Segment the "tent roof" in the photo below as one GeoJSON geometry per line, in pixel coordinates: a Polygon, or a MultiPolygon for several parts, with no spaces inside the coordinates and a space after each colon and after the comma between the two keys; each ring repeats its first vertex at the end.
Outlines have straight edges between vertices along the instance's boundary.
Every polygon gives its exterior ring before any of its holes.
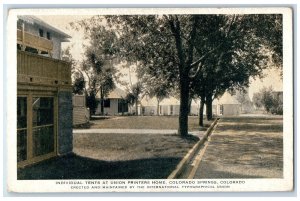
{"type": "Polygon", "coordinates": [[[223,96],[219,99],[215,100],[214,103],[221,104],[240,104],[236,98],[236,96],[234,95],[229,94],[231,93],[225,92],[223,96]]]}
{"type": "MultiPolygon", "coordinates": [[[[122,99],[126,98],[126,92],[123,90],[119,88],[116,88],[108,94],[109,95],[104,98],[113,99],[122,99]]],[[[100,98],[100,93],[97,93],[97,96],[95,97],[100,98]]]]}

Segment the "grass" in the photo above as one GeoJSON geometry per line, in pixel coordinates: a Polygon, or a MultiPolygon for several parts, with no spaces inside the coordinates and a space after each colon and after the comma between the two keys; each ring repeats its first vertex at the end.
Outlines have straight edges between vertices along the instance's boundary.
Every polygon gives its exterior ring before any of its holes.
{"type": "MultiPolygon", "coordinates": [[[[177,135],[151,134],[107,134],[93,133],[91,134],[83,133],[81,134],[73,134],[73,153],[65,156],[53,158],[18,170],[18,179],[81,179],[163,179],[167,178],[181,160],[200,138],[192,136],[184,138],[177,135]]],[[[91,121],[91,128],[132,129],[178,129],[178,116],[127,116],[125,117],[112,117],[108,119],[95,119],[91,121]]],[[[189,130],[199,130],[198,121],[198,117],[189,117],[189,130]]],[[[205,126],[204,130],[212,123],[205,121],[205,126]]]]}
{"type": "Polygon", "coordinates": [[[18,179],[22,180],[25,179],[162,179],[167,178],[170,173],[174,170],[179,162],[198,140],[196,137],[182,138],[176,135],[159,135],[153,134],[149,135],[139,134],[75,134],[73,142],[74,143],[73,154],[61,157],[57,157],[22,169],[18,169],[18,179]]]}
{"type": "MultiPolygon", "coordinates": [[[[108,119],[94,120],[91,121],[91,128],[97,128],[102,129],[100,128],[121,129],[172,129],[177,130],[179,125],[179,123],[178,116],[127,116],[121,117],[123,116],[119,117],[112,117],[108,119]]],[[[188,125],[189,131],[199,130],[200,128],[198,122],[198,117],[196,116],[189,116],[189,120],[188,125]]],[[[212,122],[213,121],[208,121],[204,120],[205,127],[208,127],[212,122]]]]}

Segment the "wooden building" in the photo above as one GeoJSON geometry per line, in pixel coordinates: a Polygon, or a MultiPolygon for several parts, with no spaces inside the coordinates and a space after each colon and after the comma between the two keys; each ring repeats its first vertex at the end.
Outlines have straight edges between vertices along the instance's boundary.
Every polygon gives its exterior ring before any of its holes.
{"type": "Polygon", "coordinates": [[[104,115],[113,115],[111,116],[118,115],[123,115],[128,113],[128,104],[125,99],[126,97],[126,92],[119,88],[116,88],[108,94],[103,101],[100,98],[100,94],[98,93],[96,97],[99,103],[96,110],[96,114],[100,115],[102,113],[101,108],[101,104],[103,104],[104,110],[104,115]]]}
{"type": "Polygon", "coordinates": [[[60,60],[61,42],[68,41],[69,36],[33,16],[18,16],[17,45],[17,157],[18,167],[20,167],[52,157],[58,155],[67,153],[72,151],[72,99],[71,76],[71,67],[70,63],[60,60]]]}

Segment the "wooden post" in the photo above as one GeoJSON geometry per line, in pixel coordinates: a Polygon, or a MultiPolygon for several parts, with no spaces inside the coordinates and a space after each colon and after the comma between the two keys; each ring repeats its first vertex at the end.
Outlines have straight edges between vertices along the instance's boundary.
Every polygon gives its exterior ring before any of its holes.
{"type": "Polygon", "coordinates": [[[22,41],[21,50],[24,51],[25,51],[26,48],[25,43],[25,25],[26,24],[22,23],[22,41]]]}

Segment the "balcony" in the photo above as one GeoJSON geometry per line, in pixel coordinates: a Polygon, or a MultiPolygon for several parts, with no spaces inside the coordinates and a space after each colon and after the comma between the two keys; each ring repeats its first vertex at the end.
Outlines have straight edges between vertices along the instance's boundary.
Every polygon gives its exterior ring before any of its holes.
{"type": "Polygon", "coordinates": [[[71,86],[71,64],[64,61],[46,57],[31,53],[23,51],[17,50],[17,80],[18,84],[27,84],[50,86],[71,86]]]}
{"type": "Polygon", "coordinates": [[[31,47],[41,51],[45,51],[51,54],[51,53],[53,49],[53,42],[50,40],[31,34],[27,32],[23,32],[22,30],[17,30],[17,43],[22,45],[26,47],[31,47]]]}

